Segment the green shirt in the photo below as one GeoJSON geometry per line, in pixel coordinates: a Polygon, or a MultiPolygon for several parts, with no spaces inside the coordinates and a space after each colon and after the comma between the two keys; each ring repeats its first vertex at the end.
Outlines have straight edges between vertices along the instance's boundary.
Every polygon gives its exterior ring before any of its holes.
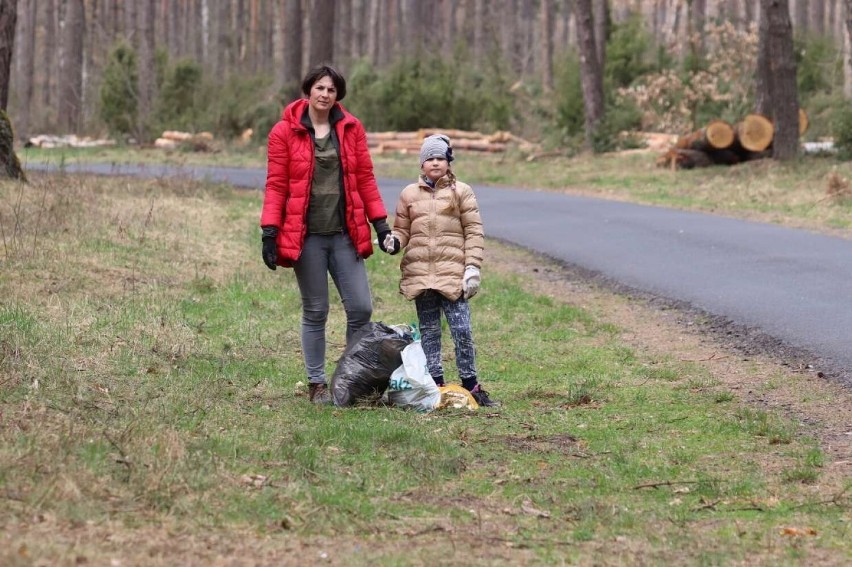
{"type": "Polygon", "coordinates": [[[340,159],[332,141],[331,132],[324,137],[315,139],[315,165],[309,204],[307,222],[309,233],[318,234],[330,234],[342,232],[343,227],[341,212],[340,167],[340,159]]]}

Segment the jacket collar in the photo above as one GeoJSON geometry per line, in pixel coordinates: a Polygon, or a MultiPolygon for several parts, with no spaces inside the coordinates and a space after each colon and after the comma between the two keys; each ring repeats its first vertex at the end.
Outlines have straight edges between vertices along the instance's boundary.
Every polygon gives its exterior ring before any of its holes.
{"type": "MultiPolygon", "coordinates": [[[[292,109],[290,116],[295,119],[298,115],[298,123],[307,130],[313,130],[313,125],[309,113],[309,102],[305,99],[301,99],[291,104],[285,111],[285,116],[288,114],[288,110],[292,109]]],[[[332,128],[335,129],[338,123],[346,119],[346,112],[339,103],[335,103],[329,114],[329,122],[332,128]]]]}
{"type": "Polygon", "coordinates": [[[424,175],[420,175],[419,180],[419,185],[424,188],[431,191],[436,191],[443,188],[450,187],[452,183],[451,179],[449,175],[445,175],[438,179],[434,184],[435,185],[429,183],[424,175]]]}

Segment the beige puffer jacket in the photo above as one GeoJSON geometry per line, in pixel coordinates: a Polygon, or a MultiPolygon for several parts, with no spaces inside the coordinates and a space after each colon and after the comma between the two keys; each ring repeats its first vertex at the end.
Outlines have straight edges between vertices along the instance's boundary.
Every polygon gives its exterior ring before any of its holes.
{"type": "Polygon", "coordinates": [[[423,179],[404,188],[397,204],[393,233],[399,240],[404,253],[401,265],[402,276],[399,289],[405,298],[411,300],[427,289],[435,290],[454,302],[462,296],[462,280],[466,265],[481,268],[484,252],[484,237],[483,226],[476,198],[470,186],[456,180],[449,174],[437,181],[435,190],[428,186],[423,179]]]}

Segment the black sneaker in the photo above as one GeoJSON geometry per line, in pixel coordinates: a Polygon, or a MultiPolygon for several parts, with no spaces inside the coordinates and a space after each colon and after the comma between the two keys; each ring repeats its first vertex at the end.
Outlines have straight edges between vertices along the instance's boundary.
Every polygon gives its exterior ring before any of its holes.
{"type": "Polygon", "coordinates": [[[470,392],[472,396],[478,404],[482,407],[501,407],[501,402],[490,399],[488,392],[482,389],[481,385],[477,384],[470,392]]]}
{"type": "Polygon", "coordinates": [[[332,404],[332,400],[331,393],[327,385],[323,383],[309,383],[309,398],[312,403],[322,405],[328,405],[332,404]]]}

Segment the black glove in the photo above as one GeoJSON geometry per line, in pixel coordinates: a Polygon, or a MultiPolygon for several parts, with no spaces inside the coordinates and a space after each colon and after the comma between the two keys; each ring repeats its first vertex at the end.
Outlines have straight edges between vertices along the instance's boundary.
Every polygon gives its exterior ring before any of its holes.
{"type": "Polygon", "coordinates": [[[262,257],[265,264],[270,270],[277,270],[277,260],[278,256],[277,243],[278,230],[277,227],[271,226],[263,226],[262,245],[262,257]]]}
{"type": "Polygon", "coordinates": [[[386,218],[383,218],[372,221],[372,223],[376,232],[378,241],[378,245],[383,252],[387,252],[384,242],[386,238],[391,232],[388,224],[386,218]]]}

